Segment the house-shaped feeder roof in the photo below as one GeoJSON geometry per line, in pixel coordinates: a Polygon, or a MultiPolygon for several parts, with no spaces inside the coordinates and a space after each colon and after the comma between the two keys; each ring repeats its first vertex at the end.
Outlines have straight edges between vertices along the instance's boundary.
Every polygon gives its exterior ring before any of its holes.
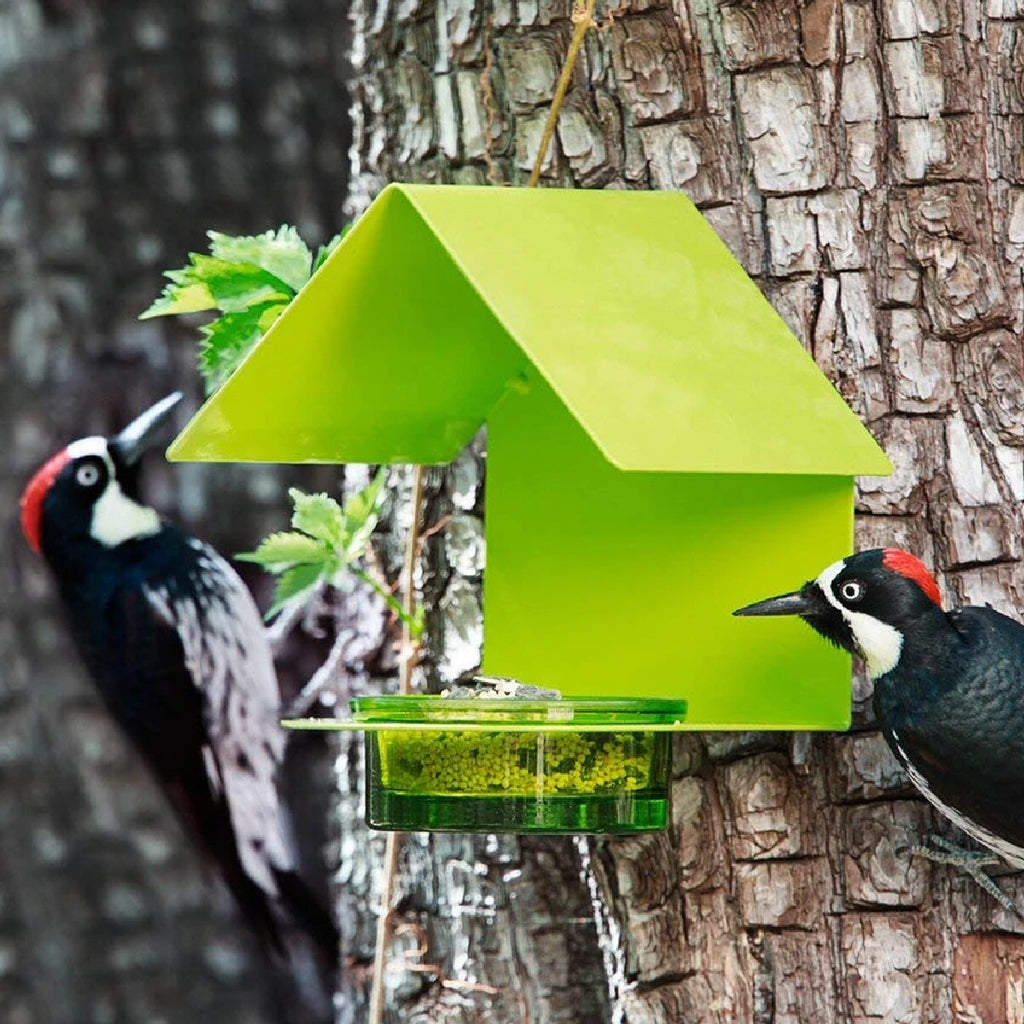
{"type": "Polygon", "coordinates": [[[613,465],[628,471],[882,475],[892,469],[882,451],[693,205],[679,193],[504,189],[487,187],[390,185],[240,368],[193,420],[169,451],[172,458],[204,461],[442,463],[454,459],[505,393],[534,366],[613,465]]]}
{"type": "Polygon", "coordinates": [[[485,670],[559,688],[566,694],[686,697],[690,727],[845,727],[850,715],[850,662],[798,622],[734,619],[733,608],[797,585],[851,549],[854,475],[890,473],[889,460],[693,205],[679,193],[393,185],[386,189],[223,388],[209,400],[171,447],[170,457],[204,461],[446,463],[488,422],[487,563],[485,578],[485,670]]]}

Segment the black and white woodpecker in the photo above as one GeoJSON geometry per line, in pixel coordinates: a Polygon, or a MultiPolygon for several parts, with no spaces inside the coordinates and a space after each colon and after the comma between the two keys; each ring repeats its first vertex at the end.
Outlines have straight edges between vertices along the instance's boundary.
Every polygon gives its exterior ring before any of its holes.
{"type": "Polygon", "coordinates": [[[270,649],[255,602],[235,571],[214,549],[170,523],[138,498],[138,462],[182,396],[177,392],[153,406],[111,440],[96,435],[77,440],[52,457],[28,483],[21,500],[22,526],[29,545],[46,560],[56,581],[74,639],[110,713],[142,755],[193,839],[215,861],[243,916],[272,956],[290,960],[303,985],[315,975],[323,988],[337,958],[337,933],[329,914],[298,875],[296,846],[276,784],[286,739],[279,725],[280,696],[270,649]]]}
{"type": "MultiPolygon", "coordinates": [[[[1017,868],[1024,868],[1024,626],[990,607],[967,606],[945,612],[936,580],[918,557],[898,549],[871,549],[838,561],[797,591],[754,603],[733,613],[742,616],[797,615],[830,642],[863,659],[874,684],[873,708],[888,744],[918,790],[957,827],[1017,868]]],[[[916,852],[963,867],[1009,910],[1020,913],[979,867],[990,862],[941,842],[947,853],[918,848],[916,852]]]]}

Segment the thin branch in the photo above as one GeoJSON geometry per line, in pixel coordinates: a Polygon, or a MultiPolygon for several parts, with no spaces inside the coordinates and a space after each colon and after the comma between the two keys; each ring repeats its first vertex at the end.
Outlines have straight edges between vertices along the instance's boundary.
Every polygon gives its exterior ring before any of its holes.
{"type": "Polygon", "coordinates": [[[393,885],[398,866],[398,833],[391,831],[387,833],[382,884],[382,902],[378,919],[372,980],[371,998],[369,1009],[368,1024],[382,1024],[385,1005],[385,974],[387,963],[387,949],[391,931],[393,885]]]}
{"type": "Polygon", "coordinates": [[[418,541],[419,547],[418,554],[421,555],[423,546],[428,539],[438,533],[446,527],[452,519],[452,514],[446,514],[432,526],[420,534],[418,541]]]}
{"type": "Polygon", "coordinates": [[[265,634],[268,642],[275,655],[279,653],[281,647],[288,637],[295,626],[305,613],[309,602],[314,598],[307,592],[286,603],[284,607],[273,623],[265,628],[265,634]]]}
{"type": "Polygon", "coordinates": [[[337,633],[328,657],[306,684],[285,712],[285,717],[292,719],[304,717],[318,697],[321,691],[335,676],[351,640],[351,632],[346,629],[337,633]]]}
{"type": "Polygon", "coordinates": [[[348,568],[354,575],[370,587],[380,596],[403,625],[403,637],[406,629],[410,630],[416,636],[418,627],[414,619],[410,620],[407,616],[406,605],[393,594],[387,584],[383,582],[356,566],[352,565],[348,568]]]}
{"type": "Polygon", "coordinates": [[[417,941],[417,949],[414,951],[410,950],[405,953],[407,957],[413,955],[417,956],[421,958],[428,952],[429,946],[428,936],[425,929],[419,923],[410,921],[411,922],[403,922],[394,929],[394,935],[399,936],[410,934],[414,935],[417,941]]]}
{"type": "Polygon", "coordinates": [[[437,977],[442,987],[462,991],[478,992],[486,994],[495,995],[501,992],[499,988],[481,983],[449,978],[444,972],[440,965],[434,964],[411,963],[395,964],[394,970],[402,970],[416,973],[431,974],[437,977]]]}
{"type": "Polygon", "coordinates": [[[606,33],[612,29],[617,18],[629,12],[630,3],[629,0],[625,0],[617,7],[607,11],[605,20],[594,25],[599,33],[606,33]]]}
{"type": "MultiPolygon", "coordinates": [[[[417,941],[417,948],[413,950],[404,950],[404,963],[392,965],[394,969],[435,975],[443,987],[459,990],[478,992],[489,994],[498,994],[501,989],[481,983],[449,978],[439,964],[422,963],[422,958],[429,952],[429,942],[425,928],[414,922],[405,922],[394,928],[394,934],[398,936],[408,934],[413,935],[417,941]]],[[[582,919],[589,922],[590,918],[582,919]]]]}

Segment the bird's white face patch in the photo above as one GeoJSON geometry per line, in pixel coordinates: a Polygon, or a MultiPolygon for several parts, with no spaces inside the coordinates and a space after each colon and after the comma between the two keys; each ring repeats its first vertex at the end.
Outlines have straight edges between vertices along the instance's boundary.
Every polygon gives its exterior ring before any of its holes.
{"type": "Polygon", "coordinates": [[[863,612],[856,612],[843,605],[834,594],[832,584],[845,566],[845,560],[840,560],[822,572],[815,582],[830,604],[839,611],[849,626],[855,641],[864,660],[871,678],[875,679],[894,669],[899,660],[903,644],[903,635],[893,626],[863,612]]]}
{"type": "Polygon", "coordinates": [[[87,456],[99,457],[106,464],[108,472],[108,484],[94,505],[90,531],[92,537],[107,547],[114,547],[127,540],[155,535],[161,529],[159,516],[155,510],[135,501],[124,494],[116,478],[115,469],[104,438],[97,436],[81,439],[68,446],[67,453],[72,461],[87,456]]]}

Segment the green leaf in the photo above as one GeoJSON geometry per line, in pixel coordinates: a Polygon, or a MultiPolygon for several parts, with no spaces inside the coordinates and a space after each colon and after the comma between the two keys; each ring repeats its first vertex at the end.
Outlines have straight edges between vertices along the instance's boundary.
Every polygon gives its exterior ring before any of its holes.
{"type": "Polygon", "coordinates": [[[312,273],[315,273],[331,255],[349,231],[351,225],[347,225],[327,243],[319,247],[314,260],[312,269],[312,273]]]}
{"type": "Polygon", "coordinates": [[[294,227],[283,224],[277,231],[269,230],[258,236],[230,236],[213,231],[207,232],[211,242],[211,252],[214,257],[231,262],[255,264],[278,278],[296,292],[306,283],[311,273],[312,255],[294,227]]]}
{"type": "Polygon", "coordinates": [[[279,573],[296,564],[303,564],[324,566],[333,565],[335,559],[330,549],[320,541],[306,534],[297,532],[278,532],[267,537],[255,551],[242,553],[235,556],[238,560],[256,563],[262,566],[270,572],[279,573]]]}
{"type": "Polygon", "coordinates": [[[385,486],[387,473],[385,468],[381,467],[372,481],[364,488],[347,501],[344,508],[345,531],[347,535],[345,547],[345,556],[348,562],[362,556],[379,519],[386,495],[385,486]]]}
{"type": "Polygon", "coordinates": [[[181,269],[168,271],[165,275],[170,281],[160,298],[142,315],[142,319],[163,315],[202,311],[217,308],[224,312],[240,312],[253,305],[270,301],[289,302],[296,291],[275,275],[255,263],[232,261],[192,252],[189,265],[181,269]]]}
{"type": "Polygon", "coordinates": [[[207,394],[212,394],[225,382],[286,307],[286,303],[268,302],[257,304],[237,313],[228,313],[202,328],[204,339],[200,347],[200,369],[206,383],[207,394]]]}
{"type": "Polygon", "coordinates": [[[148,309],[140,315],[140,319],[147,319],[159,316],[197,312],[215,308],[216,301],[205,283],[192,281],[186,277],[177,279],[171,276],[180,272],[172,272],[167,274],[172,279],[165,287],[160,297],[156,299],[148,309]]]}
{"type": "Polygon", "coordinates": [[[320,565],[297,565],[283,571],[278,578],[273,604],[266,614],[268,620],[281,612],[288,602],[317,586],[325,575],[320,565]]]}
{"type": "Polygon", "coordinates": [[[345,515],[339,503],[324,493],[310,495],[296,488],[290,488],[289,494],[294,504],[294,512],[292,518],[292,527],[310,535],[327,544],[336,551],[344,551],[346,543],[345,515]]]}
{"type": "MultiPolygon", "coordinates": [[[[169,281],[160,297],[142,315],[141,319],[217,309],[224,315],[202,328],[199,366],[209,395],[223,384],[272,325],[310,277],[313,257],[293,226],[284,225],[259,235],[234,237],[210,230],[210,255],[191,252],[189,265],[165,273],[169,281]]],[[[318,267],[339,242],[344,231],[318,250],[318,267]]]]}
{"type": "Polygon", "coordinates": [[[243,311],[252,305],[274,301],[287,303],[295,295],[295,290],[273,274],[254,263],[234,262],[200,254],[192,254],[193,266],[185,271],[192,281],[205,285],[220,310],[225,313],[243,311]]]}

